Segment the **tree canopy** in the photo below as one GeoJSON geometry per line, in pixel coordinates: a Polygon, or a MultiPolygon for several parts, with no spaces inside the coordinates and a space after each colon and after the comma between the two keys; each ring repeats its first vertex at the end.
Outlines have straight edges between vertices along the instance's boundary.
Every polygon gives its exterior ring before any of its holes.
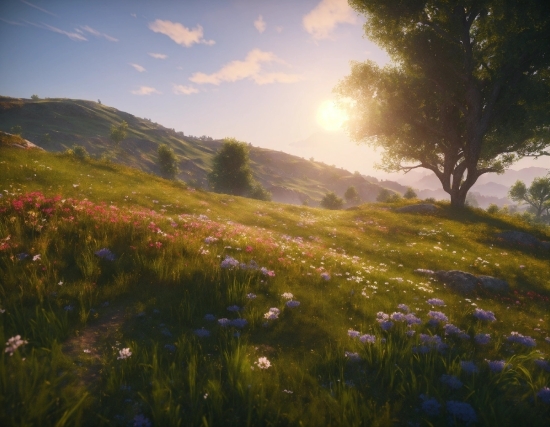
{"type": "Polygon", "coordinates": [[[351,137],[358,142],[364,142],[384,149],[382,168],[387,171],[409,170],[421,167],[433,171],[450,197],[454,207],[464,207],[467,193],[482,174],[494,172],[501,173],[521,156],[550,154],[545,150],[550,144],[550,2],[543,0],[518,1],[508,0],[350,0],[350,6],[366,16],[365,32],[368,38],[387,51],[393,62],[383,68],[371,61],[352,64],[351,73],[335,89],[343,104],[348,106],[350,119],[346,125],[351,137]]]}
{"type": "Polygon", "coordinates": [[[330,192],[325,194],[320,203],[321,207],[328,209],[335,210],[337,210],[342,208],[344,203],[343,199],[339,198],[334,192],[330,192]]]}
{"type": "Polygon", "coordinates": [[[534,179],[529,188],[526,187],[525,183],[519,180],[509,189],[509,196],[513,201],[523,203],[529,204],[535,214],[537,219],[540,219],[545,211],[548,216],[550,209],[550,177],[540,177],[534,179]]]}
{"type": "Polygon", "coordinates": [[[179,171],[177,157],[173,150],[165,144],[160,144],[157,149],[157,161],[162,175],[170,179],[174,179],[179,171]]]}
{"type": "Polygon", "coordinates": [[[120,142],[126,138],[127,134],[128,125],[126,121],[122,121],[119,125],[112,125],[110,131],[110,138],[115,144],[117,147],[120,143],[120,142]]]}
{"type": "Polygon", "coordinates": [[[208,178],[210,185],[214,191],[234,195],[245,196],[252,190],[254,183],[252,173],[249,164],[249,149],[246,143],[240,142],[233,138],[226,138],[221,148],[214,157],[212,171],[208,174],[208,178]]]}

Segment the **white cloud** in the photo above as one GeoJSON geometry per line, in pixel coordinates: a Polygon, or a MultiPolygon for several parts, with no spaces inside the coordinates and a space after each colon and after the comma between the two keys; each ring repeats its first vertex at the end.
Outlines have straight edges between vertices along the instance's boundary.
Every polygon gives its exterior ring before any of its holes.
{"type": "Polygon", "coordinates": [[[353,11],[346,0],[322,0],[313,10],[303,17],[303,25],[306,31],[313,36],[314,40],[329,38],[331,33],[339,23],[344,23],[353,24],[357,21],[353,11]]]}
{"type": "Polygon", "coordinates": [[[186,47],[190,47],[194,44],[200,43],[208,45],[216,44],[214,40],[205,40],[203,37],[203,28],[199,24],[195,29],[190,29],[177,22],[165,21],[158,19],[153,22],[149,23],[149,27],[152,31],[166,35],[178,44],[186,47]]]}
{"type": "Polygon", "coordinates": [[[148,53],[150,56],[156,59],[166,59],[167,57],[167,55],[166,54],[156,53],[148,53]]]}
{"type": "Polygon", "coordinates": [[[75,32],[68,32],[52,26],[45,24],[39,25],[30,23],[33,25],[39,28],[47,29],[47,30],[61,34],[65,35],[74,41],[86,41],[89,39],[87,39],[82,35],[75,32]]]}
{"type": "Polygon", "coordinates": [[[24,0],[20,0],[22,3],[27,4],[27,5],[37,9],[45,13],[53,16],[58,17],[58,16],[52,13],[29,2],[24,0]]]}
{"type": "Polygon", "coordinates": [[[24,24],[18,22],[6,20],[2,18],[0,18],[0,21],[3,21],[4,22],[12,25],[25,26],[24,24]]]}
{"type": "Polygon", "coordinates": [[[132,13],[131,16],[135,18],[137,18],[137,15],[134,13],[132,13]]]}
{"type": "Polygon", "coordinates": [[[128,64],[135,68],[138,72],[144,72],[147,70],[144,67],[138,64],[132,63],[130,63],[128,64]]]}
{"type": "Polygon", "coordinates": [[[191,86],[178,85],[174,84],[173,86],[173,90],[175,94],[180,95],[187,95],[195,93],[197,93],[200,91],[196,88],[191,86]]]}
{"type": "Polygon", "coordinates": [[[285,62],[272,53],[254,49],[248,53],[244,61],[235,60],[230,62],[222,67],[219,71],[211,74],[207,74],[200,72],[194,73],[189,80],[198,84],[211,84],[218,85],[222,82],[233,82],[249,78],[259,85],[278,82],[283,83],[295,82],[301,80],[301,76],[293,74],[277,73],[262,73],[262,63],[269,63],[276,62],[285,64],[285,62]]]}
{"type": "MultiPolygon", "coordinates": [[[[110,41],[114,42],[118,42],[119,40],[115,38],[104,33],[102,33],[86,25],[84,26],[80,26],[81,29],[97,37],[102,37],[110,41]]],[[[79,29],[75,29],[76,31],[81,32],[79,29]]]]}
{"type": "Polygon", "coordinates": [[[254,25],[256,29],[257,29],[259,33],[263,33],[265,31],[266,27],[266,23],[263,19],[262,15],[258,15],[260,16],[254,21],[254,25]]]}
{"type": "Polygon", "coordinates": [[[152,87],[145,86],[141,86],[138,90],[134,90],[130,92],[133,94],[138,95],[145,95],[156,94],[160,94],[161,92],[152,87]]]}

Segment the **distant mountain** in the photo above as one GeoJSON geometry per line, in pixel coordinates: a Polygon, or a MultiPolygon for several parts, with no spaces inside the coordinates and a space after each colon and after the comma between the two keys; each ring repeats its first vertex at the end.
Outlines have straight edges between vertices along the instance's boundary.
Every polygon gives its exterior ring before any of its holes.
{"type": "MultiPolygon", "coordinates": [[[[91,155],[98,156],[110,151],[114,157],[114,161],[157,174],[160,172],[156,163],[156,153],[158,145],[164,143],[171,147],[179,158],[180,171],[178,179],[207,188],[207,174],[211,168],[212,159],[223,141],[204,137],[199,138],[188,136],[153,122],[93,101],[51,98],[36,100],[0,97],[0,130],[9,132],[12,127],[18,125],[22,127],[24,138],[49,151],[63,151],[76,145],[83,145],[91,155]],[[110,127],[123,121],[128,122],[128,136],[120,145],[121,149],[115,152],[109,139],[110,127]]],[[[272,193],[274,201],[289,203],[317,205],[326,192],[333,191],[341,197],[349,186],[355,186],[363,201],[374,201],[382,186],[363,176],[343,169],[277,151],[250,146],[251,167],[257,180],[272,193]]],[[[321,134],[309,142],[316,145],[325,135],[321,134]]],[[[327,145],[331,141],[320,142],[327,145]]]]}

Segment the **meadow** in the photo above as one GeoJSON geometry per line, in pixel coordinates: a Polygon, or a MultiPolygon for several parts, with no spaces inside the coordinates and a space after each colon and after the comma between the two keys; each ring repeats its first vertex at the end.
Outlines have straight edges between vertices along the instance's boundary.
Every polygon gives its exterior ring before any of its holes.
{"type": "Polygon", "coordinates": [[[494,237],[503,230],[521,230],[550,241],[549,228],[530,226],[517,218],[471,209],[455,213],[448,204],[438,203],[439,211],[432,215],[395,213],[395,204],[364,204],[354,209],[337,211],[259,201],[200,191],[123,166],[94,160],[81,161],[65,155],[0,146],[0,341],[7,344],[0,354],[0,424],[22,426],[318,426],[546,426],[550,425],[550,251],[507,244],[494,237]],[[420,270],[460,270],[507,280],[511,290],[499,293],[481,289],[470,295],[458,294],[420,270]]]}

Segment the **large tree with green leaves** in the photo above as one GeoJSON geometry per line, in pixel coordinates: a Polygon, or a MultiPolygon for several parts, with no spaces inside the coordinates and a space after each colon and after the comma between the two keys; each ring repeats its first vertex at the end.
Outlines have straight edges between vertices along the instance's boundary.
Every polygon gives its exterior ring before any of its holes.
{"type": "Polygon", "coordinates": [[[544,212],[546,212],[547,216],[550,209],[550,176],[546,177],[540,177],[534,179],[529,188],[526,187],[525,183],[519,180],[509,189],[509,197],[514,201],[521,203],[528,203],[535,214],[537,219],[540,219],[544,212]]]}
{"type": "Polygon", "coordinates": [[[210,185],[214,191],[233,195],[246,196],[252,188],[254,183],[252,173],[249,164],[249,149],[246,143],[240,142],[233,138],[225,138],[222,146],[213,159],[213,166],[212,170],[208,175],[208,180],[210,185]]]}
{"type": "Polygon", "coordinates": [[[367,17],[365,28],[367,37],[387,51],[393,62],[383,68],[371,61],[352,64],[351,73],[334,89],[349,108],[348,131],[354,140],[383,148],[382,168],[387,171],[406,171],[421,167],[433,171],[450,197],[452,206],[463,207],[469,190],[481,175],[487,173],[501,173],[521,156],[550,154],[544,151],[550,144],[550,2],[544,0],[350,0],[350,6],[367,17]]]}

